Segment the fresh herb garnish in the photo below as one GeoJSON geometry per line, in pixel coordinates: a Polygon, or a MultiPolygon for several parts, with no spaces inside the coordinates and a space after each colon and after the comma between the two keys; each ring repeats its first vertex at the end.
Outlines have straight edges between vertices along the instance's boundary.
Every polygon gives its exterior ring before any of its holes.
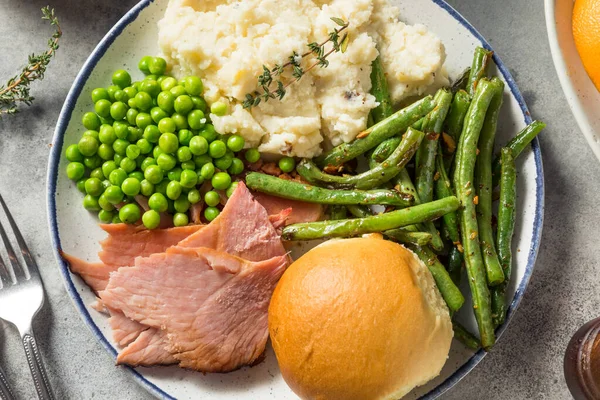
{"type": "Polygon", "coordinates": [[[34,97],[30,95],[30,83],[36,80],[42,80],[47,67],[59,46],[58,41],[62,34],[61,29],[53,9],[48,6],[41,9],[43,15],[42,19],[50,22],[50,24],[56,27],[56,31],[48,41],[48,45],[49,49],[44,53],[40,55],[33,54],[29,56],[27,66],[24,67],[20,74],[12,78],[4,85],[0,86],[0,120],[3,114],[13,114],[18,112],[18,104],[23,103],[29,105],[33,102],[34,97]]]}
{"type": "Polygon", "coordinates": [[[263,64],[263,72],[258,78],[258,84],[263,92],[256,90],[254,92],[246,94],[245,99],[242,104],[244,108],[249,108],[257,106],[263,101],[267,102],[268,100],[277,98],[281,101],[286,93],[286,88],[295,82],[299,81],[305,73],[317,66],[325,69],[329,64],[327,57],[334,52],[345,52],[347,48],[349,40],[348,33],[344,33],[340,38],[340,34],[349,26],[349,23],[340,18],[334,17],[330,19],[335,22],[340,28],[336,28],[328,34],[328,39],[320,43],[314,42],[306,44],[309,50],[303,54],[299,54],[295,51],[288,57],[289,61],[284,64],[276,64],[272,69],[263,64]],[[293,79],[284,84],[281,79],[274,80],[275,77],[280,77],[287,67],[292,67],[292,75],[293,79]],[[315,62],[306,68],[301,67],[303,59],[310,55],[314,56],[315,62]],[[330,50],[325,53],[325,45],[330,42],[333,44],[330,50]],[[271,89],[272,86],[277,88],[271,89]]]}

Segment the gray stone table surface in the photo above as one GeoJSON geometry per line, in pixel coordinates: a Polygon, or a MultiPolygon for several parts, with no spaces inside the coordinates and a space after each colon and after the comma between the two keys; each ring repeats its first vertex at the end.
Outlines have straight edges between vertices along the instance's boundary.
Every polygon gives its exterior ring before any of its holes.
{"type": "MultiPolygon", "coordinates": [[[[562,371],[562,358],[570,336],[583,323],[599,315],[600,285],[600,263],[595,256],[599,226],[598,199],[600,190],[600,168],[571,115],[556,76],[547,41],[542,0],[449,0],[451,4],[478,28],[506,63],[521,89],[534,117],[549,123],[541,138],[546,184],[546,207],[543,237],[535,271],[518,313],[499,343],[475,370],[444,396],[448,399],[569,399],[562,371]]],[[[11,207],[40,266],[47,290],[48,300],[44,315],[35,326],[57,399],[145,399],[150,397],[124,370],[114,367],[112,359],[84,324],[64,289],[52,252],[46,220],[46,166],[52,134],[62,104],[76,74],[94,47],[109,29],[137,1],[133,0],[105,1],[53,0],[64,31],[61,47],[43,82],[33,84],[36,102],[19,114],[0,120],[0,192],[11,207]]],[[[50,29],[39,18],[39,10],[47,0],[0,0],[0,76],[4,81],[21,67],[28,53],[43,50],[50,29]]],[[[0,326],[0,363],[5,369],[20,399],[33,399],[35,394],[23,353],[15,331],[5,324],[0,326]]]]}

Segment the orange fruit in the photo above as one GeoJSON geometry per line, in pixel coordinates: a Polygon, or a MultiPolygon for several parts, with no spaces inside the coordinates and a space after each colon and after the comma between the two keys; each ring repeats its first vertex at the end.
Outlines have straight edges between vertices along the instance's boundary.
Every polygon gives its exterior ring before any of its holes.
{"type": "Polygon", "coordinates": [[[598,90],[600,90],[600,0],[576,0],[574,7],[572,19],[573,31],[576,46],[586,70],[598,90]]]}

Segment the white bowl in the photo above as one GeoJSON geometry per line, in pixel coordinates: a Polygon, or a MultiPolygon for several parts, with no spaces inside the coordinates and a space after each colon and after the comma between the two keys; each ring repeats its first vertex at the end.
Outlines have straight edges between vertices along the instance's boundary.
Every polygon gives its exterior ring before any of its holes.
{"type": "MultiPolygon", "coordinates": [[[[163,16],[166,0],[143,0],[122,18],[107,34],[92,53],[78,75],[68,95],[60,115],[53,140],[48,171],[48,211],[50,231],[58,263],[68,291],[84,320],[95,336],[114,357],[117,351],[107,319],[89,306],[94,300],[93,292],[76,276],[71,274],[64,260],[60,257],[59,250],[90,260],[95,260],[100,241],[105,235],[97,225],[97,220],[81,207],[82,196],[64,174],[67,162],[62,155],[66,146],[77,141],[82,132],[81,119],[83,113],[92,109],[90,93],[93,88],[109,84],[112,71],[122,68],[130,69],[135,80],[142,77],[136,70],[137,62],[143,55],[158,54],[156,22],[163,16]]],[[[234,399],[243,400],[292,399],[296,398],[282,379],[272,349],[268,347],[266,361],[252,368],[244,368],[228,374],[202,374],[173,367],[135,368],[119,367],[130,372],[135,379],[152,393],[163,399],[234,399]]],[[[512,280],[508,290],[510,301],[507,320],[497,331],[498,338],[502,335],[520,303],[532,273],[541,237],[543,218],[544,189],[541,153],[536,139],[518,159],[518,217],[513,244],[514,264],[512,280]]],[[[458,76],[471,62],[473,51],[477,46],[490,47],[488,42],[459,14],[442,0],[392,0],[400,8],[401,18],[409,23],[423,23],[438,35],[446,45],[447,55],[446,65],[452,78],[458,76]]],[[[448,361],[439,377],[410,393],[407,398],[437,398],[471,371],[487,353],[482,350],[475,352],[454,341],[448,361]]],[[[498,129],[498,144],[504,144],[532,119],[517,86],[497,55],[489,73],[498,76],[506,82],[504,103],[498,129]]],[[[476,325],[469,299],[457,317],[475,333],[476,325]]],[[[463,279],[463,292],[468,293],[467,281],[463,279]]],[[[510,343],[500,341],[497,346],[510,346],[510,343]]]]}
{"type": "Polygon", "coordinates": [[[558,76],[569,105],[581,130],[585,136],[596,156],[600,161],[600,92],[596,88],[585,70],[576,48],[572,31],[572,16],[574,0],[545,0],[545,13],[548,36],[553,59],[558,76]]]}

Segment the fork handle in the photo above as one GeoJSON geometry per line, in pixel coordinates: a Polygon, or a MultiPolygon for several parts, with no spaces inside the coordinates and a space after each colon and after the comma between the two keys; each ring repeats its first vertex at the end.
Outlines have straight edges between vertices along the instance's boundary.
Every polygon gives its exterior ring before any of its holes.
{"type": "Polygon", "coordinates": [[[37,393],[40,400],[54,400],[54,396],[52,393],[38,346],[36,341],[32,333],[28,332],[23,335],[22,339],[27,359],[34,382],[37,393]]]}
{"type": "Polygon", "coordinates": [[[14,400],[14,396],[6,379],[5,375],[2,370],[1,368],[0,370],[0,400],[14,400]]]}

